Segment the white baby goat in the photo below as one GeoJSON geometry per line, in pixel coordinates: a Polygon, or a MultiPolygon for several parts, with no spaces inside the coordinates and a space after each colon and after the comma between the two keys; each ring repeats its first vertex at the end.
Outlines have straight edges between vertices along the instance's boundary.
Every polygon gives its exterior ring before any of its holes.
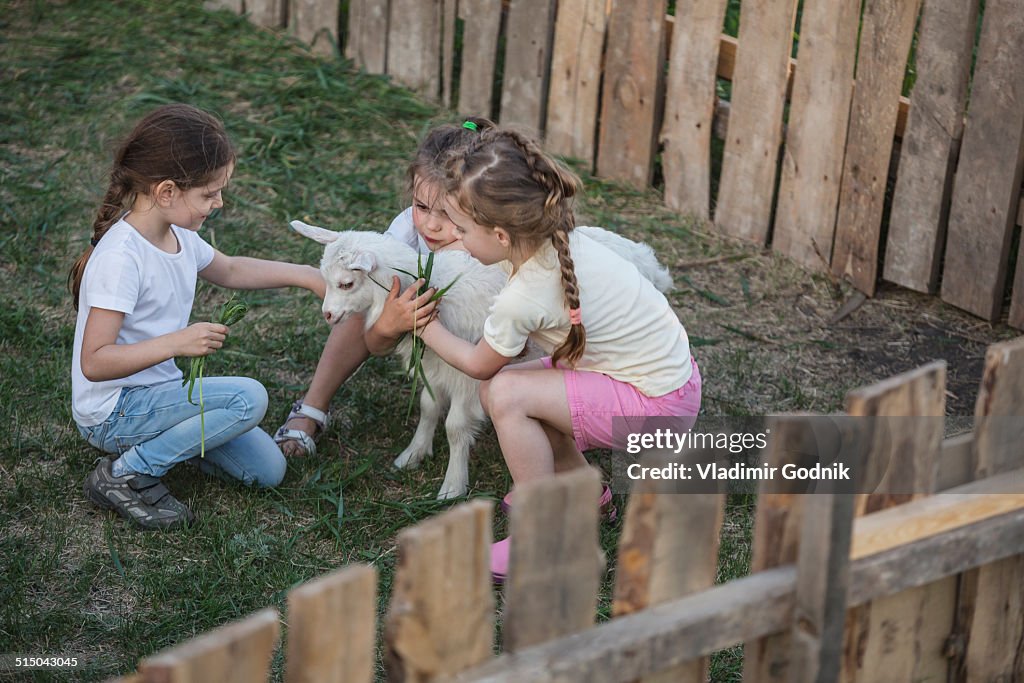
{"type": "MultiPolygon", "coordinates": [[[[406,244],[376,232],[348,231],[337,232],[292,220],[291,225],[300,234],[326,245],[320,267],[327,284],[327,291],[322,308],[330,323],[335,324],[354,314],[363,313],[367,329],[380,318],[393,276],[399,277],[403,292],[413,279],[402,271],[416,273],[417,252],[406,244]]],[[[422,358],[422,368],[437,400],[424,388],[421,393],[419,422],[411,442],[393,462],[396,468],[416,467],[432,450],[433,435],[442,410],[449,406],[445,427],[450,453],[445,479],[436,498],[443,499],[464,496],[468,489],[468,462],[470,450],[485,419],[478,395],[479,382],[450,366],[428,348],[422,358]]],[[[499,266],[484,266],[461,250],[435,252],[431,281],[441,288],[459,277],[458,283],[447,292],[438,314],[445,327],[458,336],[474,343],[479,340],[494,297],[508,280],[499,266]]],[[[630,261],[663,292],[672,288],[669,272],[659,264],[651,248],[597,227],[576,228],[630,261]]],[[[412,336],[406,334],[396,348],[407,368],[412,348],[412,336]]]]}

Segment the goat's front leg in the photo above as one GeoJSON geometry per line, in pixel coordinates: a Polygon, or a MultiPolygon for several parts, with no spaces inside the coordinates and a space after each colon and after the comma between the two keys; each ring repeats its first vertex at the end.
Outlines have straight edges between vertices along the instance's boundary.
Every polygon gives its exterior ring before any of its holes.
{"type": "Polygon", "coordinates": [[[466,495],[468,488],[468,462],[471,448],[475,442],[477,430],[485,418],[476,390],[463,398],[453,398],[445,423],[445,427],[450,453],[445,478],[437,496],[438,500],[460,497],[466,495]]]}
{"type": "Polygon", "coordinates": [[[431,397],[429,392],[424,388],[420,395],[420,412],[418,425],[413,437],[409,444],[395,460],[393,464],[397,469],[413,468],[419,465],[425,455],[432,455],[433,445],[433,438],[442,408],[440,404],[431,397]]]}

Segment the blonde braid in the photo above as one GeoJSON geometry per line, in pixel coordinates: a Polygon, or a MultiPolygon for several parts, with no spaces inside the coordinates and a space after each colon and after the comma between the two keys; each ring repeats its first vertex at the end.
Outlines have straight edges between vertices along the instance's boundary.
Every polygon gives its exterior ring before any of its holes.
{"type": "Polygon", "coordinates": [[[570,252],[568,234],[565,230],[559,229],[553,234],[551,239],[559,260],[561,278],[564,288],[565,301],[570,312],[571,326],[566,341],[553,352],[552,357],[552,365],[557,365],[560,360],[565,359],[573,368],[582,355],[586,345],[586,329],[578,317],[580,306],[579,288],[575,273],[573,260],[570,252]]]}

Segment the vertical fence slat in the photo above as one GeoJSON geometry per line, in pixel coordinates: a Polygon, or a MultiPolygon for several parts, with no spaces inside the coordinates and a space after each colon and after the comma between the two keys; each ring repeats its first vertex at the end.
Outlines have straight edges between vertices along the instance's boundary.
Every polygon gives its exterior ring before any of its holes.
{"type": "Polygon", "coordinates": [[[836,275],[848,278],[857,289],[872,296],[875,291],[883,209],[900,97],[907,61],[921,0],[867,0],[863,15],[858,55],[857,80],[853,97],[840,190],[832,268],[836,275]]]}
{"type": "Polygon", "coordinates": [[[387,73],[397,82],[417,92],[433,103],[439,101],[440,86],[442,15],[442,0],[391,0],[388,24],[387,55],[387,73]]]}
{"type": "Polygon", "coordinates": [[[489,565],[493,505],[489,502],[479,500],[463,504],[398,533],[399,563],[395,573],[391,602],[385,621],[385,663],[390,680],[423,681],[454,674],[481,663],[491,656],[494,637],[494,602],[489,565]]]}
{"type": "Polygon", "coordinates": [[[677,4],[666,88],[665,114],[661,132],[664,149],[662,154],[665,183],[665,202],[671,208],[707,221],[710,217],[711,155],[712,126],[716,96],[716,75],[721,32],[726,10],[726,0],[698,0],[677,4]]]}
{"type": "MultiPolygon", "coordinates": [[[[808,497],[788,488],[783,480],[763,480],[760,485],[755,516],[752,546],[751,574],[784,565],[795,563],[797,559],[804,504],[808,497]]],[[[742,680],[748,683],[787,683],[790,679],[790,632],[782,632],[744,644],[743,672],[742,680]]],[[[771,435],[764,456],[764,465],[781,468],[786,463],[801,464],[801,455],[807,454],[812,456],[817,453],[817,442],[809,417],[787,416],[769,420],[771,435]]]]}
{"type": "MultiPolygon", "coordinates": [[[[858,516],[886,509],[933,493],[936,488],[945,409],[946,365],[940,361],[849,393],[846,400],[848,415],[872,419],[873,435],[866,470],[870,479],[881,478],[880,484],[874,493],[857,495],[855,512],[858,516]]],[[[957,584],[954,576],[936,582],[886,597],[850,610],[847,616],[841,681],[866,683],[882,680],[939,680],[935,676],[944,678],[947,662],[941,651],[953,621],[957,584]]]]}
{"type": "Polygon", "coordinates": [[[463,45],[460,73],[458,109],[461,114],[492,117],[492,95],[502,11],[501,4],[490,0],[459,0],[459,15],[464,20],[463,45]]]}
{"type": "Polygon", "coordinates": [[[139,669],[145,683],[255,683],[267,681],[272,654],[278,643],[280,626],[277,609],[269,608],[257,612],[242,620],[228,624],[140,661],[139,669]]]}
{"type": "Polygon", "coordinates": [[[339,0],[289,0],[288,19],[290,32],[297,38],[310,46],[314,53],[326,56],[333,54],[337,40],[337,29],[339,22],[339,0]]]}
{"type": "MultiPolygon", "coordinates": [[[[620,539],[613,604],[613,616],[628,614],[714,586],[718,563],[719,533],[723,520],[724,496],[717,492],[684,493],[679,490],[680,482],[643,479],[636,483],[631,492],[620,539]]],[[[704,658],[643,678],[645,683],[693,682],[700,683],[707,680],[708,660],[704,658]]],[[[659,468],[690,458],[673,454],[649,453],[642,458],[643,467],[659,468]]],[[[698,461],[707,462],[709,453],[702,453],[698,461]]]]}
{"type": "Polygon", "coordinates": [[[516,501],[511,510],[511,547],[509,573],[505,586],[505,614],[503,624],[504,650],[514,652],[562,636],[584,630],[592,625],[596,616],[597,594],[605,560],[598,544],[598,502],[600,495],[600,477],[593,468],[583,468],[517,487],[516,501]]]}
{"type": "Polygon", "coordinates": [[[285,0],[246,0],[246,8],[249,14],[250,21],[258,25],[270,28],[279,28],[284,26],[285,14],[286,7],[285,0]]]}
{"type": "Polygon", "coordinates": [[[612,0],[612,10],[609,18],[599,140],[596,165],[598,176],[622,181],[642,190],[651,182],[658,127],[659,101],[664,69],[664,18],[667,0],[612,0]]]}
{"type": "Polygon", "coordinates": [[[1011,236],[1019,199],[1024,161],[1024,0],[987,0],[985,8],[965,132],[953,188],[941,295],[945,301],[991,321],[997,320],[1001,311],[1011,236]]]}
{"type": "Polygon", "coordinates": [[[963,127],[963,122],[978,13],[978,0],[929,0],[923,5],[916,54],[916,80],[913,88],[906,132],[903,138],[887,238],[883,276],[887,280],[917,291],[933,293],[937,285],[948,216],[948,206],[963,127]]]}
{"type": "Polygon", "coordinates": [[[442,0],[443,5],[442,14],[443,26],[442,35],[442,53],[441,57],[442,65],[442,103],[444,107],[450,108],[452,104],[452,94],[453,90],[455,34],[458,0],[442,0]]]}
{"type": "Polygon", "coordinates": [[[500,117],[502,124],[510,124],[522,127],[535,136],[539,136],[544,122],[552,39],[554,34],[555,0],[510,0],[508,12],[500,117]]]}
{"type": "Polygon", "coordinates": [[[553,153],[583,160],[593,167],[602,58],[607,18],[605,10],[606,0],[561,0],[558,5],[553,46],[546,129],[546,146],[553,153]]]}
{"type": "Polygon", "coordinates": [[[802,265],[819,270],[829,268],[846,137],[854,67],[860,0],[838,0],[834,2],[811,2],[804,7],[801,23],[798,65],[795,72],[773,240],[773,250],[789,256],[802,265]]]}
{"type": "Polygon", "coordinates": [[[371,683],[375,672],[374,654],[376,634],[376,569],[366,565],[352,565],[297,587],[288,593],[287,610],[288,629],[286,651],[286,683],[324,683],[328,681],[344,681],[348,683],[371,683]]]}
{"type": "Polygon", "coordinates": [[[765,245],[768,238],[777,171],[797,3],[793,0],[769,0],[765,2],[742,3],[736,64],[732,84],[731,106],[715,213],[715,225],[723,233],[765,245]]]}
{"type": "MultiPolygon", "coordinates": [[[[966,655],[966,680],[1018,680],[1024,678],[1024,656],[1019,648],[1024,639],[1024,555],[1018,555],[982,567],[963,576],[964,592],[968,597],[966,621],[970,626],[966,655]]],[[[984,373],[977,401],[975,436],[975,469],[978,479],[1024,467],[1024,450],[1020,447],[1024,439],[1024,337],[990,346],[986,355],[984,373]]]]}
{"type": "Polygon", "coordinates": [[[370,74],[384,74],[386,70],[389,4],[388,0],[351,0],[349,7],[349,21],[345,55],[370,74]]]}

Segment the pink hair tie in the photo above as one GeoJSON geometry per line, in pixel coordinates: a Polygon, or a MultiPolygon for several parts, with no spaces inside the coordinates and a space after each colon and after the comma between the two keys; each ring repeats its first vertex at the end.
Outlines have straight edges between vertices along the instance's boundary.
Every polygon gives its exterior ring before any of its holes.
{"type": "Polygon", "coordinates": [[[573,308],[569,310],[569,319],[571,325],[578,325],[582,324],[581,317],[581,313],[580,308],[573,308]]]}

